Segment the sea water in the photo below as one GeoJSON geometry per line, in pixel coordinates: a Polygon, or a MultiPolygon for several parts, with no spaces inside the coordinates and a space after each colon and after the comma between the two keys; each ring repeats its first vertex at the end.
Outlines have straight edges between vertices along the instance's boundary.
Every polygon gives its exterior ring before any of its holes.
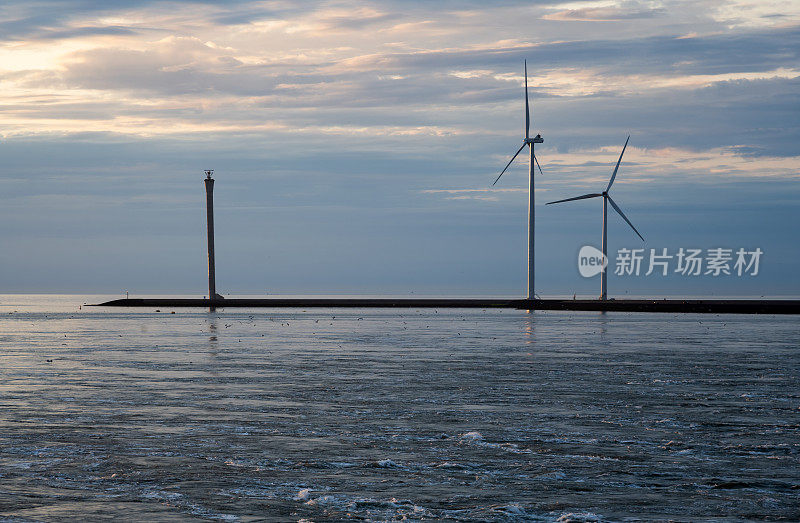
{"type": "Polygon", "coordinates": [[[584,521],[652,519],[800,519],[800,324],[794,316],[763,316],[424,309],[217,309],[117,309],[80,306],[104,297],[0,295],[0,520],[118,519],[123,520],[393,520],[406,519],[584,521]]]}

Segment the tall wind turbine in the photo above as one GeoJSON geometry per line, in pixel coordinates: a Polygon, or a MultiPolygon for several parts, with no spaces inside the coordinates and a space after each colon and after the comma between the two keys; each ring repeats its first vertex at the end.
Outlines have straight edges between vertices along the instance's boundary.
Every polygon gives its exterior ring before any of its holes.
{"type": "Polygon", "coordinates": [[[538,166],[540,173],[543,173],[534,152],[534,144],[539,143],[543,143],[543,139],[539,133],[534,138],[530,138],[530,114],[528,94],[527,69],[526,59],[524,65],[525,71],[525,133],[523,143],[492,184],[494,186],[501,177],[520,153],[527,145],[529,149],[529,188],[528,211],[528,250],[527,299],[531,300],[535,299],[534,286],[534,173],[534,163],[538,166]]]}
{"type": "MultiPolygon", "coordinates": [[[[618,160],[606,189],[601,193],[591,193],[576,197],[546,203],[547,205],[577,200],[599,197],[603,196],[602,241],[602,253],[607,261],[607,203],[610,203],[614,209],[643,241],[645,240],[608,193],[614,181],[618,171],[622,157],[627,146],[630,136],[628,137],[618,160]]],[[[607,267],[605,267],[601,273],[601,291],[600,300],[607,300],[607,267]]]]}

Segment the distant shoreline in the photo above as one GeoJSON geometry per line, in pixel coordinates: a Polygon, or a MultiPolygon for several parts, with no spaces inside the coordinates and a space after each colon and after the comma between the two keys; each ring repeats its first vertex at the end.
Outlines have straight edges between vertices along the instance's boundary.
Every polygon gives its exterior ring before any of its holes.
{"type": "Polygon", "coordinates": [[[454,298],[234,298],[219,300],[191,298],[131,298],[114,300],[90,306],[103,307],[137,307],[240,308],[466,308],[544,310],[592,311],[737,314],[800,314],[800,300],[730,299],[664,299],[660,300],[628,299],[593,300],[579,299],[544,299],[528,300],[520,299],[466,298],[462,299],[454,298]]]}

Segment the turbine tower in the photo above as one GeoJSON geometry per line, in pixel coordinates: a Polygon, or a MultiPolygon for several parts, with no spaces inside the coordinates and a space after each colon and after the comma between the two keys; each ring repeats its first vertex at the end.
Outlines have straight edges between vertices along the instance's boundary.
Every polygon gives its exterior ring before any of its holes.
{"type": "MultiPolygon", "coordinates": [[[[547,205],[577,200],[599,197],[603,196],[602,233],[602,252],[605,260],[608,260],[607,253],[607,203],[610,203],[614,209],[643,241],[645,240],[608,193],[616,177],[619,167],[630,137],[628,136],[606,189],[601,193],[591,193],[576,197],[546,203],[547,205]]],[[[607,300],[607,265],[601,272],[601,291],[600,300],[607,300]]]]}
{"type": "Polygon", "coordinates": [[[527,146],[529,147],[529,187],[528,210],[528,253],[527,264],[528,268],[527,279],[527,299],[532,300],[535,298],[534,287],[534,226],[535,222],[534,209],[534,163],[539,169],[540,173],[543,173],[534,152],[534,144],[543,143],[543,139],[539,133],[533,138],[530,137],[530,114],[528,94],[527,69],[526,59],[524,63],[525,77],[525,133],[523,143],[492,184],[494,186],[523,149],[527,146]]]}

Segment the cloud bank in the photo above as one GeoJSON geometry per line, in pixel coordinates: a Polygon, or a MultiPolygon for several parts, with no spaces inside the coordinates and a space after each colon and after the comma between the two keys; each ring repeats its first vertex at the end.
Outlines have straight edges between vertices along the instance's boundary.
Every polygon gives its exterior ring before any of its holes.
{"type": "MultiPolygon", "coordinates": [[[[671,191],[669,183],[698,188],[679,197],[701,205],[727,192],[720,187],[776,187],[773,197],[794,217],[798,165],[800,133],[800,8],[790,3],[703,1],[476,2],[292,2],[272,1],[63,1],[6,2],[0,9],[0,178],[4,234],[8,240],[6,288],[53,288],[52,249],[63,253],[64,268],[75,282],[93,281],[102,271],[87,261],[88,244],[128,235],[174,271],[174,290],[192,289],[195,281],[176,268],[190,264],[202,282],[202,243],[196,243],[201,207],[187,192],[204,167],[218,168],[234,218],[227,236],[234,251],[273,222],[245,256],[228,262],[251,276],[269,259],[273,270],[261,280],[232,279],[230,287],[249,289],[279,281],[300,292],[309,273],[320,275],[317,286],[333,281],[378,292],[410,288],[465,292],[499,289],[513,294],[524,259],[525,166],[515,165],[498,191],[485,189],[521,139],[522,60],[528,60],[535,129],[546,137],[539,154],[546,171],[537,188],[542,198],[601,183],[627,134],[633,135],[620,185],[634,199],[624,209],[647,216],[647,207],[662,205],[652,195],[671,191]],[[325,267],[312,246],[336,240],[335,255],[325,267]],[[375,269],[353,274],[355,259],[375,269]],[[489,275],[482,268],[495,263],[506,269],[489,275]],[[429,253],[410,263],[408,252],[429,253]],[[39,266],[28,261],[50,251],[39,266]]],[[[157,267],[133,268],[120,253],[118,272],[109,270],[101,291],[122,274],[144,288],[156,280],[157,267]]],[[[542,266],[564,264],[565,249],[551,244],[542,266]]],[[[758,218],[740,229],[754,238],[764,238],[758,218]]],[[[562,240],[543,230],[542,245],[562,240]]],[[[577,222],[569,245],[582,239],[577,222]]],[[[795,252],[776,244],[786,257],[795,252]]]]}

